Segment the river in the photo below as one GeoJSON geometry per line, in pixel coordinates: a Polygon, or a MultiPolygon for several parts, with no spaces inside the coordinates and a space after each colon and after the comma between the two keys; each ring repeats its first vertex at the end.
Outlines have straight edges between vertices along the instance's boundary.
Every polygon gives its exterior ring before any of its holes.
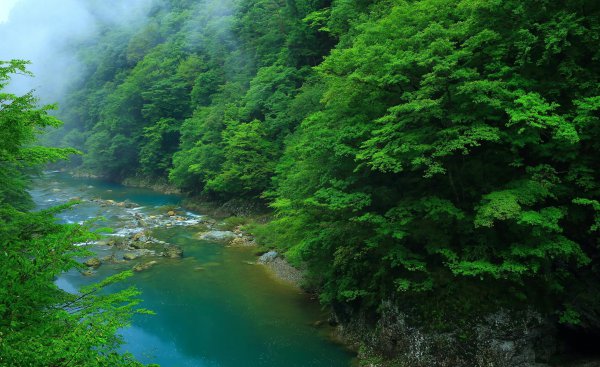
{"type": "MultiPolygon", "coordinates": [[[[152,237],[182,247],[184,255],[181,259],[157,258],[158,264],[150,269],[137,273],[126,281],[126,286],[133,285],[142,291],[143,307],[154,311],[157,315],[135,315],[131,326],[121,331],[125,342],[122,349],[132,353],[143,363],[157,363],[164,367],[243,367],[261,366],[284,367],[346,367],[352,364],[353,354],[330,339],[331,330],[324,326],[316,327],[314,323],[327,317],[318,304],[296,288],[274,279],[265,267],[251,264],[256,260],[252,248],[236,248],[209,241],[194,239],[198,229],[195,225],[176,225],[171,227],[153,229],[152,237]]],[[[82,203],[60,215],[60,220],[67,222],[79,222],[97,217],[105,217],[98,225],[112,227],[115,234],[126,233],[134,215],[146,217],[159,216],[171,209],[182,211],[178,206],[181,196],[166,195],[143,189],[131,188],[94,179],[75,178],[63,173],[46,173],[35,181],[31,193],[38,207],[44,208],[63,203],[74,197],[82,198],[82,203]],[[134,209],[111,205],[104,205],[93,198],[118,202],[130,201],[140,205],[134,209]]],[[[67,291],[76,292],[79,287],[98,281],[109,275],[128,269],[143,259],[129,262],[105,263],[90,276],[85,276],[75,269],[58,278],[58,284],[67,291]]],[[[91,245],[100,258],[115,252],[110,246],[91,245]]],[[[200,213],[187,213],[186,218],[199,218],[200,213]]]]}

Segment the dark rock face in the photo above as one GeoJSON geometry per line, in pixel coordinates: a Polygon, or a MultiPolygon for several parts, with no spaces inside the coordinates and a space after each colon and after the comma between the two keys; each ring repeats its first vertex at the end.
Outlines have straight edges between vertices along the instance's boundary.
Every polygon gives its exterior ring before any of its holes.
{"type": "Polygon", "coordinates": [[[518,312],[499,311],[479,319],[474,319],[468,330],[468,339],[459,337],[465,330],[457,330],[450,332],[439,332],[427,331],[411,321],[408,316],[390,302],[384,302],[381,307],[381,318],[374,324],[357,315],[349,317],[336,315],[331,318],[340,323],[338,329],[342,338],[351,343],[363,346],[358,357],[367,361],[373,357],[384,356],[392,361],[391,365],[418,367],[548,367],[543,362],[548,360],[554,352],[555,338],[550,324],[534,311],[518,312]]]}

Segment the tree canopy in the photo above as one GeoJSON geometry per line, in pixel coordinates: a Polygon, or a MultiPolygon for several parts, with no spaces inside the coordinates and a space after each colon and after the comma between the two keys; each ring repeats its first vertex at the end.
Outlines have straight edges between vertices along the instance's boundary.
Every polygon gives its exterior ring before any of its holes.
{"type": "Polygon", "coordinates": [[[600,3],[593,1],[401,0],[325,1],[234,0],[189,2],[166,1],[170,5],[158,8],[146,27],[117,38],[118,30],[107,31],[97,44],[83,50],[91,72],[65,107],[68,136],[80,137],[85,152],[83,167],[117,179],[139,174],[168,179],[191,195],[203,194],[221,201],[240,197],[268,202],[276,218],[255,231],[261,241],[284,252],[290,261],[307,265],[311,283],[325,304],[339,305],[368,314],[377,313],[383,301],[392,300],[437,326],[447,327],[502,308],[517,309],[532,307],[559,323],[600,331],[600,311],[598,261],[600,214],[599,162],[600,119],[600,3]]]}

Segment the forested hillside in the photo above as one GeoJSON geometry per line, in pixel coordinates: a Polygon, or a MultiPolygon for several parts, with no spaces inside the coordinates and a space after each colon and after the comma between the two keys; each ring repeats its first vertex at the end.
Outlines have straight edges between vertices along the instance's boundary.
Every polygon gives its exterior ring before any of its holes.
{"type": "MultiPolygon", "coordinates": [[[[358,0],[239,0],[217,1],[166,0],[155,7],[143,29],[106,28],[100,38],[78,46],[87,72],[61,107],[65,127],[61,144],[85,151],[80,169],[120,181],[133,176],[169,181],[187,193],[224,201],[237,198],[266,202],[274,209],[274,220],[254,230],[264,245],[280,249],[292,263],[307,267],[311,286],[346,326],[360,319],[373,328],[392,311],[406,316],[407,322],[420,330],[452,333],[464,346],[465,360],[435,364],[398,356],[410,365],[472,365],[482,347],[477,342],[479,321],[502,310],[515,313],[531,311],[560,330],[596,336],[600,333],[599,231],[600,219],[600,2],[589,0],[562,1],[542,0],[358,0]]],[[[373,345],[394,356],[411,345],[397,329],[386,345],[373,345]]],[[[424,354],[443,354],[438,343],[424,354]]],[[[380,322],[379,334],[389,332],[380,322]]]]}

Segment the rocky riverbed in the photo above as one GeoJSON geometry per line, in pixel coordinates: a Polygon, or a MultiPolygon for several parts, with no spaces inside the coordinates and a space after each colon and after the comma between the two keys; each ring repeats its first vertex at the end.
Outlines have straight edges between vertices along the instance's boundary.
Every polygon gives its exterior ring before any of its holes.
{"type": "MultiPolygon", "coordinates": [[[[190,227],[197,226],[205,222],[202,216],[175,210],[155,210],[148,213],[142,211],[143,207],[130,201],[119,201],[94,198],[90,202],[105,208],[109,207],[122,208],[121,212],[112,213],[117,216],[120,224],[116,231],[107,235],[103,238],[87,245],[93,245],[110,248],[111,254],[103,257],[93,257],[83,261],[88,269],[84,271],[84,275],[93,275],[95,270],[105,263],[113,263],[135,262],[132,266],[133,271],[142,271],[147,270],[159,263],[161,258],[176,259],[183,257],[183,250],[178,246],[153,237],[153,230],[160,228],[166,228],[180,226],[186,226],[190,227]]],[[[86,200],[79,198],[71,198],[84,203],[86,200]]]]}
{"type": "MultiPolygon", "coordinates": [[[[237,226],[232,230],[221,230],[221,223],[214,219],[184,211],[178,208],[168,207],[152,211],[148,213],[139,205],[130,201],[118,201],[95,198],[88,201],[104,208],[118,208],[123,210],[118,214],[120,225],[114,233],[109,234],[103,238],[90,244],[107,248],[112,254],[100,257],[96,256],[87,259],[82,263],[88,268],[82,273],[91,277],[99,267],[107,263],[113,264],[132,262],[132,270],[139,272],[148,270],[159,264],[166,259],[178,259],[184,256],[183,250],[178,246],[158,239],[153,236],[153,230],[181,226],[199,229],[194,238],[200,241],[217,242],[229,247],[249,247],[256,246],[256,242],[252,235],[242,230],[241,226],[237,226]]],[[[260,256],[254,264],[263,265],[267,267],[275,278],[298,287],[302,284],[303,278],[302,271],[292,266],[278,253],[273,250],[260,256]]],[[[87,200],[76,197],[70,199],[82,202],[87,200]]]]}

